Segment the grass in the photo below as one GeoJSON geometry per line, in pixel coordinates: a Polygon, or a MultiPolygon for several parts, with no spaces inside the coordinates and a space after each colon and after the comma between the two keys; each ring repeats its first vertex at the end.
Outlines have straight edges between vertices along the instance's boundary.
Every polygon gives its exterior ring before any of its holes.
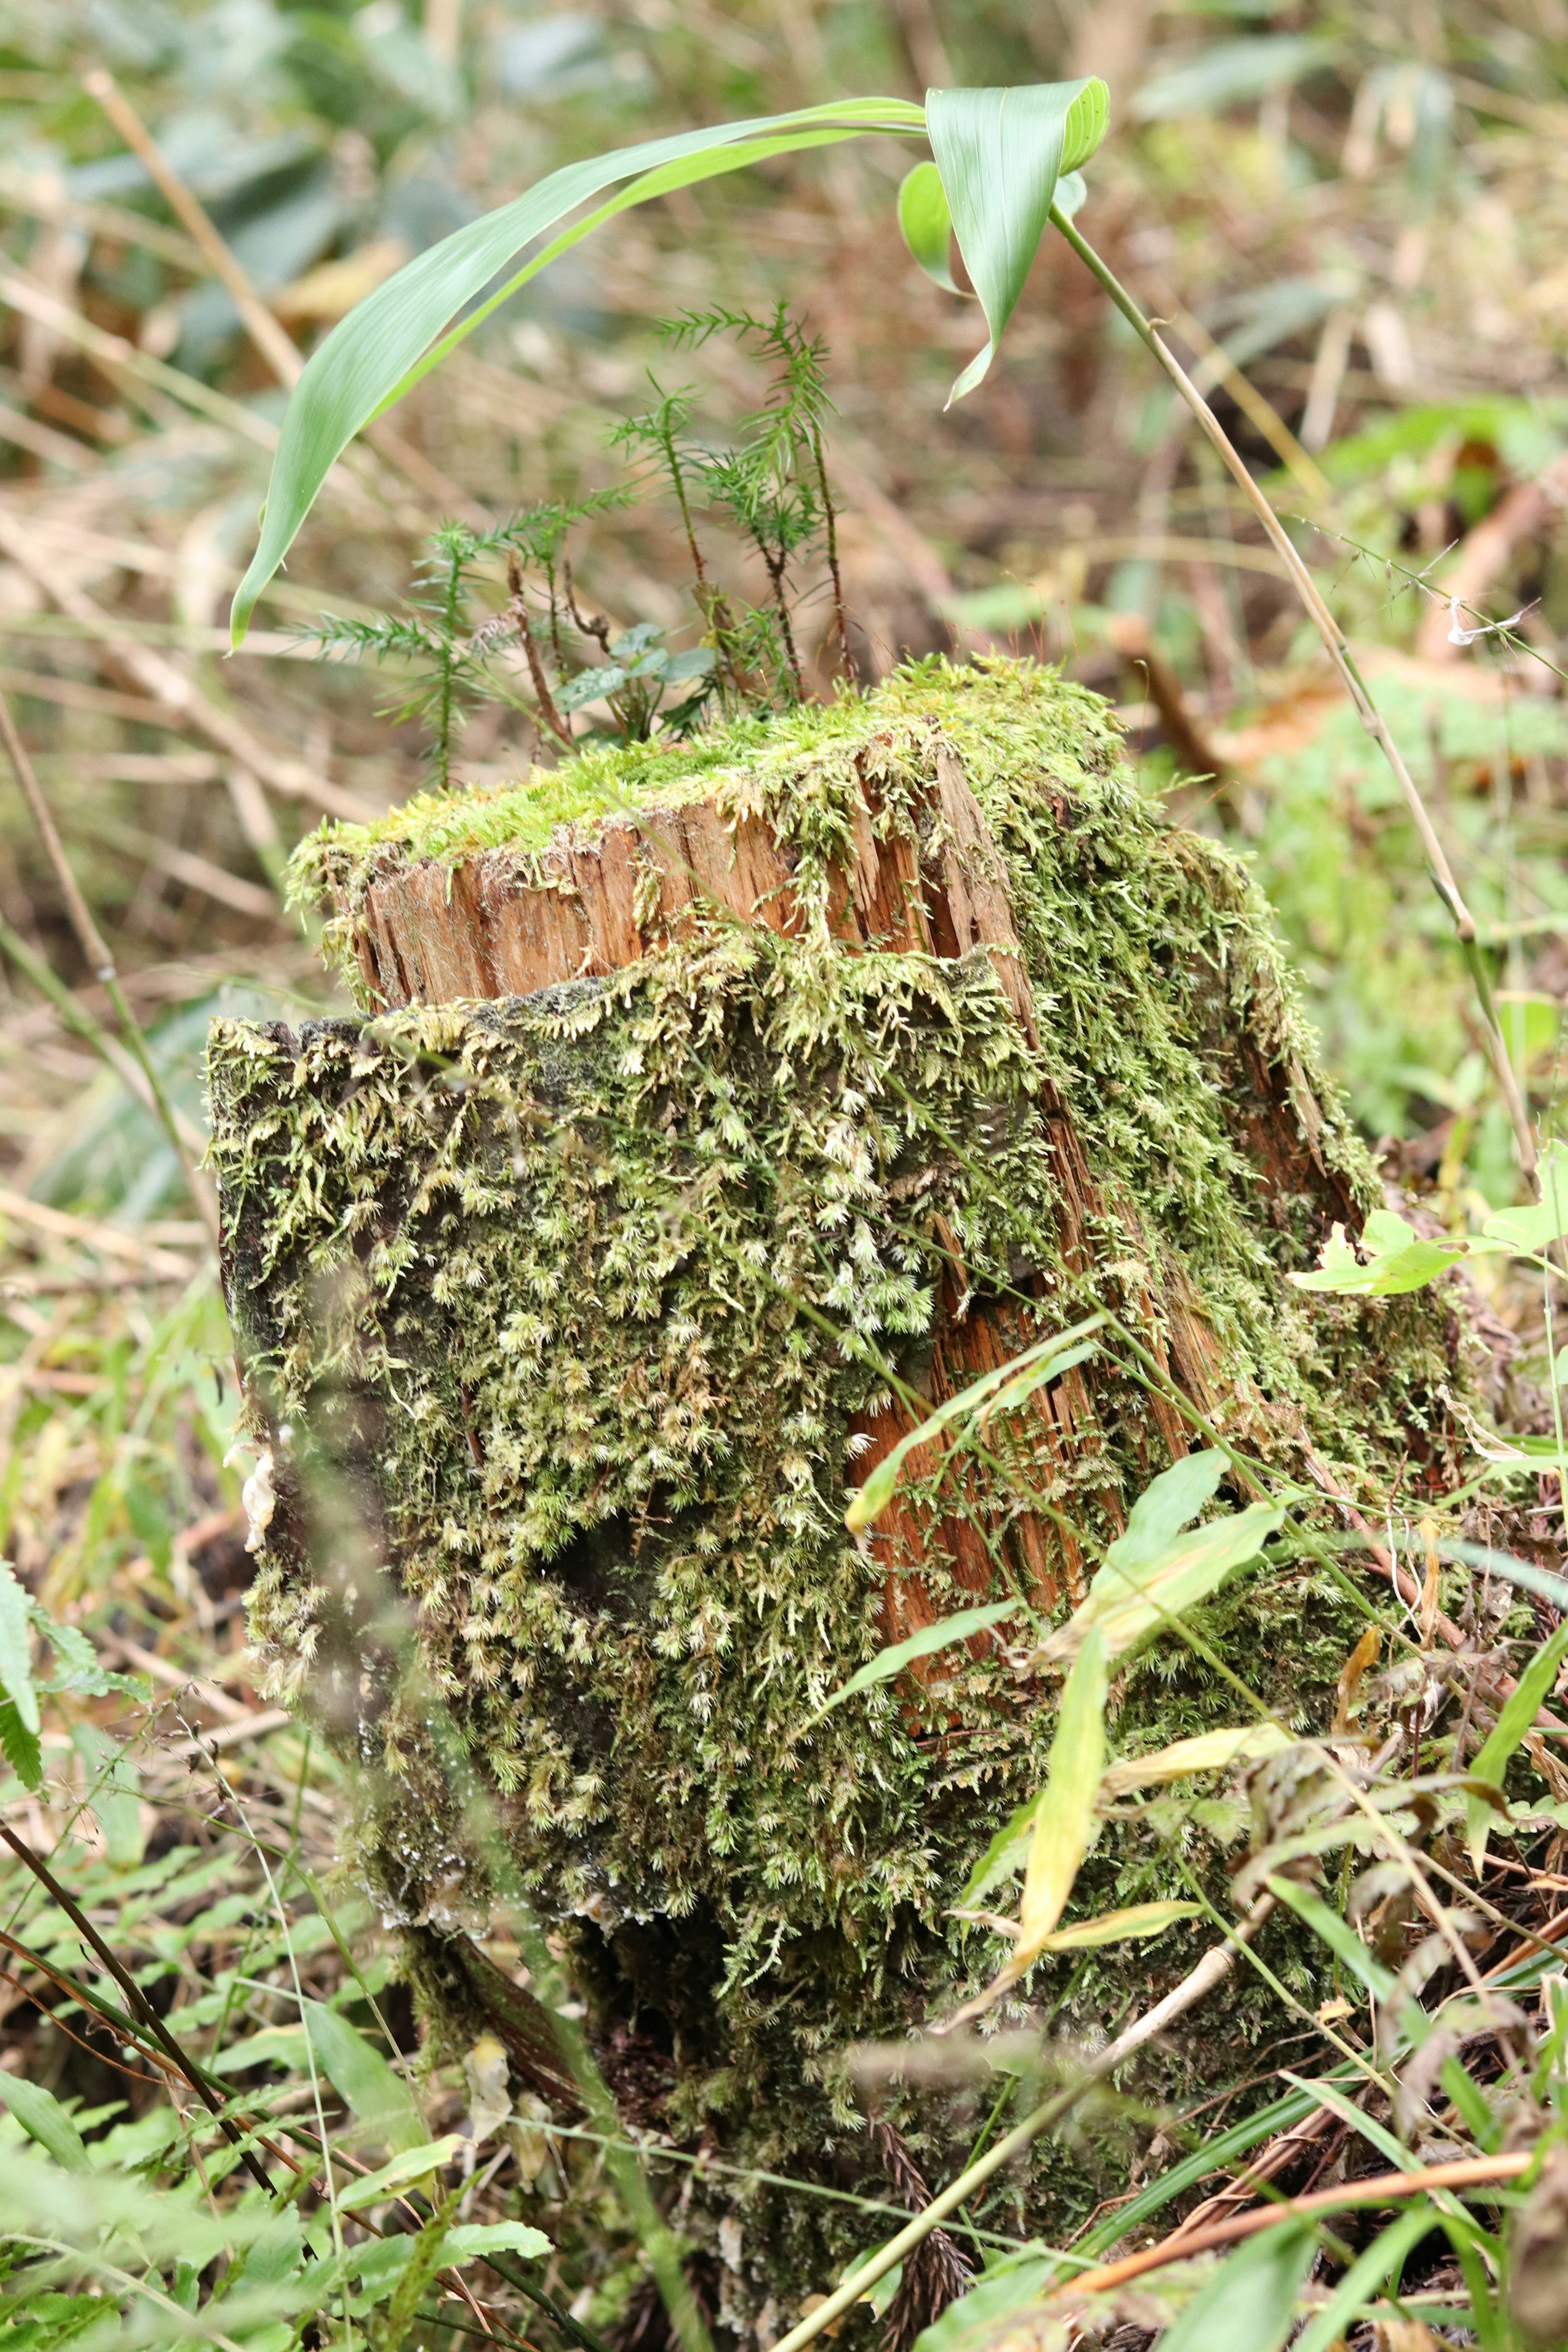
{"type": "MultiPolygon", "coordinates": [[[[1247,508],[1061,255],[1043,261],[989,385],[945,419],[941,396],[975,340],[971,310],[904,264],[890,226],[895,180],[868,154],[794,163],[627,219],[474,341],[342,470],[241,658],[218,662],[226,595],[246,558],[279,400],[220,294],[80,88],[109,36],[68,7],[8,23],[0,83],[5,373],[0,377],[0,677],[174,1102],[200,1120],[199,1045],[213,1009],[289,1017],[344,1008],[272,891],[289,850],[323,813],[384,838],[422,774],[416,734],[378,719],[372,681],[299,659],[298,622],[394,602],[422,538],[447,513],[600,488],[620,474],[605,438],[642,394],[653,317],[678,305],[808,297],[829,346],[843,560],[861,665],[884,669],[897,648],[1034,646],[1119,701],[1143,788],[1253,856],[1360,1124],[1423,1217],[1469,1233],[1516,1192],[1509,1139],[1457,957],[1403,810],[1321,672],[1247,508]],[[1220,776],[1187,782],[1118,620],[1142,618],[1220,776]]],[[[485,2053],[421,2047],[388,1931],[334,1868],[353,1796],[330,1755],[275,1717],[248,1678],[235,1388],[215,1269],[161,1130],[13,961],[0,1034],[0,1521],[27,1592],[92,1643],[103,1683],[45,1701],[42,1790],[6,1781],[0,1807],[194,2061],[282,2199],[267,2199],[68,1913],[13,1851],[0,1861],[0,2086],[28,2084],[1,2126],[12,2269],[0,2286],[0,2344],[304,2343],[629,2342],[654,2299],[626,2200],[590,2128],[485,2100],[485,2053]],[[416,2129],[459,2144],[358,2206],[352,2187],[416,2129]]],[[[1310,447],[1331,490],[1294,530],[1378,688],[1491,949],[1507,1029],[1542,1129],[1556,1122],[1568,958],[1565,537],[1550,497],[1478,593],[1489,615],[1531,607],[1517,642],[1448,647],[1442,588],[1560,456],[1568,311],[1556,225],[1568,90],[1559,39],[1522,9],[1459,4],[1412,22],[1315,6],[1266,23],[1156,12],[1122,79],[1082,223],[1149,308],[1195,318],[1310,447]],[[1257,91],[1231,44],[1321,38],[1313,70],[1257,91]]],[[[409,246],[563,159],[672,124],[805,102],[831,89],[1011,80],[1096,67],[1035,10],[840,7],[811,16],[752,5],[516,21],[433,9],[425,55],[367,15],[269,17],[265,67],[225,46],[201,10],[127,16],[118,70],[302,342],[390,243],[409,246]]],[[[1513,2134],[1547,2153],[1560,2134],[1564,2014],[1555,1960],[1566,1784],[1546,1744],[1517,1790],[1537,1814],[1436,1889],[1476,1975],[1449,1947],[1426,2133],[1482,2161],[1513,2134]]],[[[1267,2163],[1230,2205],[1411,2160],[1394,2079],[1413,2053],[1377,2044],[1350,1953],[1341,2016],[1300,2020],[1254,2115],[1094,2110],[1087,2128],[1131,2134],[1140,2176],[1072,2252],[1099,2263],[1267,2163]]],[[[1505,2177],[1424,2209],[1397,2310],[1368,2254],[1399,2221],[1321,2223],[1319,2285],[1355,2279],[1381,2325],[1534,2347],[1553,2240],[1505,2177]]],[[[1547,1452],[1481,1445],[1436,1538],[1561,1556],[1542,1290],[1483,1260],[1490,1423],[1547,1452]]],[[[579,566],[584,591],[617,620],[695,633],[678,528],[648,503],[594,517],[579,566]]],[[[109,1020],[19,799],[0,790],[0,915],[93,1021],[109,1020]]],[[[458,769],[507,837],[563,813],[525,720],[500,711],[470,725],[458,769]]],[[[1515,1671],[1552,1629],[1550,1600],[1498,1619],[1484,1570],[1445,1569],[1463,1677],[1504,1634],[1515,1671]]],[[[1095,2324],[1206,2326],[1203,2263],[1096,2292],[1095,2324]]],[[[755,367],[719,343],[681,358],[702,429],[718,435],[761,398],[755,367]]],[[[1287,513],[1305,500],[1219,377],[1215,403],[1287,513]]],[[[803,650],[820,688],[834,667],[825,581],[803,650]]],[[[1179,1843],[1179,1802],[1240,1811],[1224,1787],[1142,1803],[1179,1843]]],[[[508,1974],[532,1969],[521,1916],[487,1946],[508,1974]]],[[[1386,1912],[1364,1933],[1405,1958],[1426,1931],[1386,1912]]],[[[970,2213],[994,2259],[1012,2225],[1002,2202],[970,2213]]],[[[646,2165],[670,2211],[689,2147],[646,2165]]],[[[579,771],[584,811],[611,791],[609,756],[579,771]]],[[[1026,2248],[1021,2297],[1068,2274],[1026,2248]]],[[[731,549],[720,584],[756,596],[763,583],[731,549]]],[[[1426,1558],[1396,1494],[1387,1498],[1402,1557],[1426,1558]]],[[[1361,2352],[1373,2323],[1347,2309],[1331,2321],[1361,2352]]],[[[1391,1680],[1374,1702],[1392,1726],[1410,1694],[1391,1680]]],[[[1453,1697],[1479,1744],[1485,1702],[1453,1697]]],[[[903,2216],[867,2211],[868,2249],[903,2216]]]]}

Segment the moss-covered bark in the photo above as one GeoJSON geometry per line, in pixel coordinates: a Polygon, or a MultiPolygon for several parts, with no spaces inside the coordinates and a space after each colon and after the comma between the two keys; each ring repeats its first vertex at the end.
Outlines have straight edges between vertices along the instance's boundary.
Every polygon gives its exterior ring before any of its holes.
{"type": "MultiPolygon", "coordinates": [[[[934,1401],[1034,1335],[1110,1304],[1211,1418],[1260,1457],[1296,1471],[1307,1443],[1350,1487],[1408,1451],[1440,1476],[1456,1337],[1428,1301],[1310,1302],[1286,1286],[1336,1217],[1377,1202],[1373,1169],[1323,1085],[1258,898],[1234,857],[1163,823],[1126,776],[1102,706],[1026,665],[963,672],[927,663],[870,696],[706,745],[555,777],[519,798],[430,803],[366,835],[329,829],[309,853],[353,967],[356,893],[394,863],[507,856],[542,872],[550,824],[700,794],[765,824],[791,866],[795,919],[754,927],[691,895],[625,968],[505,1001],[420,1005],[301,1030],[215,1024],[209,1066],[232,1315],[258,1434],[270,1444],[278,1501],[261,1543],[252,1623],[273,1687],[318,1715],[363,1764],[360,1864],[449,2006],[473,2017],[483,1996],[429,1937],[484,1926],[485,1875],[447,1805],[419,1710],[388,1692],[372,1595],[384,1570],[406,1601],[421,1660],[481,1762],[518,1867],[574,1957],[610,2074],[644,2120],[761,2169],[885,2186],[845,2068],[851,2041],[901,2034],[994,1969],[998,1948],[949,1910],[1002,1818],[1037,1784],[1053,1709],[1019,1649],[975,1643],[817,1719],[823,1699],[912,1620],[1020,1590],[1047,1616],[1064,1613],[1131,1498],[1186,1440],[1180,1414],[1105,1355],[1046,1390],[975,1457],[931,1454],[906,1506],[858,1544],[843,1528],[846,1487],[902,1425],[888,1370],[934,1401]],[[931,873],[940,760],[959,762],[1010,898],[1028,1013],[995,953],[844,943],[834,887],[866,824],[931,873]]],[[[1286,1719],[1320,1730],[1361,1621],[1339,1587],[1309,1567],[1265,1567],[1205,1612],[1206,1638],[1286,1719]]],[[[742,2214],[712,2273],[728,2322],[764,2332],[875,2231],[833,2207],[710,2179],[686,2221],[710,2250],[727,2202],[742,2214]]],[[[1074,1911],[1149,1898],[1211,1871],[1237,1818],[1223,1801],[1204,1814],[1111,1823],[1084,1872],[1074,1911]]],[[[1111,1731],[1124,1754],[1235,1717],[1236,1697],[1188,1651],[1160,1643],[1120,1675],[1111,1731]]],[[[1040,1968],[1033,1994],[1067,2031],[1095,2032],[1191,1964],[1176,1937],[1040,1968]]],[[[1269,2020],[1269,1996],[1243,1979],[1152,2078],[1235,2080],[1269,2020]]],[[[1100,2193],[1093,2154],[1055,2149],[1016,2189],[1035,2225],[1058,2230],[1100,2193]]],[[[940,2168],[963,2133],[951,2103],[900,2091],[889,2112],[940,2168]]]]}

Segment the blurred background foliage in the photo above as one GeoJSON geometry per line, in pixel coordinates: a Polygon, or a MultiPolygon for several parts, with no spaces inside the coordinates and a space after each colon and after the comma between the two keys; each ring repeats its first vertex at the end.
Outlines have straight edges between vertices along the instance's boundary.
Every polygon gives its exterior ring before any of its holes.
{"type": "MultiPolygon", "coordinates": [[[[216,1008],[290,1016],[337,1003],[276,887],[288,850],[322,815],[383,809],[421,782],[418,731],[381,716],[384,680],[310,659],[302,625],[396,604],[431,530],[621,482],[610,434],[659,378],[695,385],[697,429],[718,438],[759,402],[763,378],[731,341],[671,358],[653,322],[684,308],[790,302],[827,342],[840,548],[862,673],[928,649],[1035,651],[1117,703],[1143,788],[1255,861],[1358,1119],[1442,1222],[1474,1220],[1514,1192],[1513,1167],[1461,969],[1401,804],[1333,685],[1258,527],[1147,357],[1060,242],[1049,241],[985,385],[945,414],[946,384],[980,341],[974,305],[926,281],[898,241],[891,142],[851,143],[689,190],[616,221],[504,307],[337,472],[238,657],[225,658],[226,601],[248,552],[285,394],[201,253],[83,79],[106,66],[302,353],[398,263],[565,160],[686,125],[853,93],[1104,74],[1113,131],[1089,168],[1085,231],[1172,337],[1293,529],[1355,641],[1492,945],[1510,1034],[1540,1113],[1553,1118],[1568,962],[1568,0],[1377,0],[1291,6],[1143,0],[438,0],[289,6],[273,0],[6,0],[0,6],[0,678],[178,1106],[199,1130],[202,1037],[216,1008]],[[1512,634],[1459,642],[1450,596],[1481,617],[1521,614],[1512,634]]],[[[107,1631],[156,1701],[199,1667],[185,1721],[254,1724],[237,1601],[247,1577],[216,1275],[159,1127],[9,957],[0,979],[0,1542],[48,1605],[107,1631]]],[[[578,589],[616,623],[698,635],[677,517],[654,499],[595,511],[577,540],[578,589]]],[[[0,919],[95,1017],[106,1012],[19,794],[0,776],[0,919]]],[[[458,773],[499,782],[548,752],[524,713],[497,703],[468,725],[458,773]]],[[[26,2000],[6,1995],[24,2066],[80,2067],[26,2000]]],[[[322,1933],[311,1979],[324,1999],[357,1999],[322,1933]]],[[[218,1853],[216,1816],[180,1832],[218,1853]]],[[[816,676],[832,676],[822,598],[816,676]]]]}

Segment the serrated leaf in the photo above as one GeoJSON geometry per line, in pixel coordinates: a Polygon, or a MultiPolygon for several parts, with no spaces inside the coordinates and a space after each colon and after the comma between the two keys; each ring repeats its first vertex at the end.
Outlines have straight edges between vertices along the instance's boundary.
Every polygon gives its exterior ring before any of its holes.
{"type": "Polygon", "coordinates": [[[898,224],[910,254],[924,274],[945,291],[960,292],[952,277],[948,256],[952,220],[937,164],[925,161],[914,166],[902,182],[898,197],[898,224]]]}
{"type": "Polygon", "coordinates": [[[407,2084],[346,2019],[315,2000],[306,2000],[300,2005],[312,2058],[353,2110],[364,2137],[400,2150],[427,2146],[430,2137],[407,2084]]]}
{"type": "Polygon", "coordinates": [[[1021,1972],[1057,1927],[1092,1836],[1098,1791],[1105,1759],[1104,1711],[1108,1685],[1106,1649],[1098,1629],[1089,1632],[1065,1686],[1050,1755],[1046,1786],[1035,1821],[1022,1896],[1019,1941],[1011,1966],[1021,1972]]]}
{"type": "Polygon", "coordinates": [[[0,2095],[23,2129],[65,2169],[83,2173],[89,2169],[89,2155],[69,2113],[47,2088],[37,2083],[0,2071],[0,2095]]]}
{"type": "Polygon", "coordinates": [[[1363,1264],[1346,1240],[1342,1225],[1334,1224],[1315,1271],[1290,1274],[1289,1280],[1298,1287],[1311,1291],[1374,1297],[1402,1295],[1426,1286],[1468,1254],[1466,1242],[1419,1238],[1405,1221],[1391,1212],[1376,1211],[1367,1216],[1361,1239],[1367,1262],[1363,1264]]]}
{"type": "Polygon", "coordinates": [[[14,1704],[8,1699],[0,1699],[0,1750],[10,1768],[27,1789],[37,1793],[43,1786],[41,1747],[39,1736],[24,1726],[14,1704]]]}
{"type": "Polygon", "coordinates": [[[281,563],[331,467],[358,431],[392,404],[519,288],[605,220],[639,203],[770,157],[868,133],[917,134],[925,127],[922,109],[905,101],[868,97],[676,133],[565,165],[515,199],[454,232],[397,271],[342,320],[312,355],[289,402],[269,482],[259,544],[234,600],[230,623],[235,644],[242,641],[258,596],[281,563]],[[630,184],[563,231],[560,223],[620,182],[630,184]],[[535,247],[522,266],[511,268],[519,253],[535,247]]]}
{"type": "Polygon", "coordinates": [[[857,1534],[870,1525],[891,1502],[905,1462],[912,1453],[953,1425],[966,1426],[992,1414],[1015,1411],[1042,1386],[1086,1359],[1094,1351],[1083,1342],[1104,1324],[1105,1316],[1099,1313],[1064,1332],[1038,1342],[1005,1365],[985,1373],[946,1402],[912,1430],[870,1472],[856,1492],[845,1515],[846,1528],[857,1534]]]}
{"type": "Polygon", "coordinates": [[[949,394],[948,406],[983,381],[1032,267],[1060,174],[1085,162],[1103,138],[1109,117],[1109,94],[1102,80],[1092,79],[1026,88],[930,91],[926,107],[927,127],[960,251],[985,316],[989,335],[984,349],[956,380],[949,394]]]}
{"type": "Polygon", "coordinates": [[[930,1655],[1016,1615],[1024,1604],[1017,1600],[963,1610],[922,1628],[901,1642],[880,1652],[829,1697],[818,1713],[817,1721],[835,1706],[861,1691],[895,1677],[916,1659],[930,1655]]]}
{"type": "Polygon", "coordinates": [[[1125,1759],[1110,1766],[1101,1780],[1100,1801],[1109,1801],[1137,1790],[1242,1762],[1256,1762],[1296,1744],[1291,1734],[1279,1726],[1267,1722],[1246,1727],[1228,1727],[1185,1738],[1145,1757],[1125,1759]]]}
{"type": "Polygon", "coordinates": [[[14,1707],[24,1729],[37,1736],[42,1725],[31,1666],[32,1606],[10,1563],[0,1559],[0,1687],[14,1707]]]}

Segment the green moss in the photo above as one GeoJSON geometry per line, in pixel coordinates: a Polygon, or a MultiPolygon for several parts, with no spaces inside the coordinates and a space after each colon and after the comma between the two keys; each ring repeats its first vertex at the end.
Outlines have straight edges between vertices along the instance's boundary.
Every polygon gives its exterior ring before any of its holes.
{"type": "MultiPolygon", "coordinates": [[[[393,1691],[377,1591],[390,1576],[423,1664],[482,1762],[514,1858],[605,2018],[632,2019],[665,2055],[667,2128],[719,2131],[730,2158],[788,2174],[856,2143],[846,2043],[903,2032],[994,1968],[998,1948],[949,1916],[973,1860],[1040,1773],[1053,1708],[1016,1651],[945,1652],[929,1685],[884,1686],[818,1720],[822,1700],[888,1641],[885,1556],[842,1528],[858,1423],[888,1399],[889,1369],[923,1385],[943,1286],[1017,1341],[1103,1304],[1163,1345],[1176,1301],[1196,1302],[1218,1417],[1264,1457],[1291,1467],[1302,1431],[1353,1479],[1407,1452],[1439,1454],[1456,1343],[1439,1304],[1308,1301],[1284,1283],[1336,1214],[1376,1201],[1374,1171],[1325,1088],[1258,895],[1233,857],[1165,824],[1125,775],[1103,705],[1026,664],[966,671],[921,663],[868,697],[755,727],[692,752],[605,756],[519,795],[426,803],[374,829],[325,828],[301,869],[346,891],[378,857],[538,847],[542,814],[700,788],[763,813],[794,847],[805,903],[846,832],[858,772],[877,773],[888,827],[914,826],[941,740],[955,747],[1006,865],[1041,1036],[1027,1046],[986,958],[842,951],[816,920],[797,940],[705,923],[627,971],[529,997],[282,1029],[215,1024],[209,1066],[232,1305],[255,1427],[272,1442],[279,1503],[259,1559],[252,1622],[269,1687],[314,1710],[363,1763],[363,1865],[393,1916],[457,1928],[486,1915],[484,1874],[442,1798],[417,1706],[393,1691]],[[1059,1149],[1064,1106],[1094,1184],[1084,1251],[1064,1248],[1059,1149]]],[[[993,1467],[968,1459],[914,1495],[932,1532],[921,1573],[937,1612],[973,1600],[937,1520],[978,1530],[997,1595],[1017,1585],[1020,1513],[1067,1514],[1092,1549],[1169,1454],[1147,1391],[1107,1356],[1089,1376],[1092,1407],[1048,1450],[1032,1416],[990,1433],[993,1467]]],[[[1339,1590],[1300,1566],[1264,1569],[1207,1612],[1208,1638],[1289,1720],[1319,1729],[1360,1621],[1339,1590]]],[[[1112,1738],[1125,1753],[1235,1717],[1236,1698],[1191,1652],[1160,1644],[1121,1675],[1112,1738]]],[[[1174,1939],[1040,1969],[1034,1992],[1084,2032],[1184,1970],[1191,1950],[1174,1939]]],[[[864,2242],[864,2228],[764,2198],[768,2258],[731,2288],[739,2324],[795,2270],[797,2293],[864,2242]]],[[[1145,1898],[1183,1884],[1176,1853],[1147,1827],[1113,1824],[1086,1870],[1074,1910],[1145,1898]]],[[[1278,2011],[1245,1982],[1164,2065],[1164,2079],[1235,2080],[1278,2011]]],[[[1060,2228],[1100,2192],[1091,2154],[1040,2159],[1030,2218],[1060,2228]]],[[[952,2107],[904,2091],[893,2103],[913,2139],[946,2162],[952,2107]]],[[[1199,1875],[1218,1872],[1215,1849],[1191,1821],[1175,1835],[1199,1875]]],[[[1282,1943],[1273,1958],[1310,1992],[1303,1961],[1282,1943]]]]}

